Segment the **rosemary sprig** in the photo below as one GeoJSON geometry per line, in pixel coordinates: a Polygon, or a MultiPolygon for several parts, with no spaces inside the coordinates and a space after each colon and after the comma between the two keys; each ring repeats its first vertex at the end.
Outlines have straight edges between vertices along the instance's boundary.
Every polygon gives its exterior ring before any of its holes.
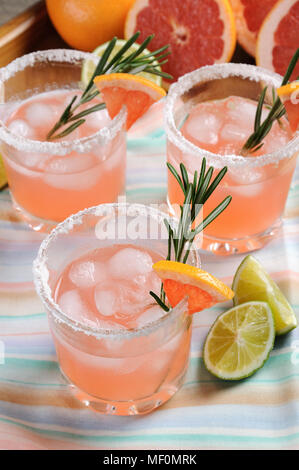
{"type": "Polygon", "coordinates": [[[110,60],[109,59],[117,41],[117,37],[114,37],[108,44],[96,67],[94,72],[80,98],[77,95],[72,98],[69,104],[65,109],[58,120],[46,136],[47,140],[57,139],[67,135],[85,122],[84,117],[105,107],[104,103],[98,104],[76,114],[76,110],[82,105],[91,101],[100,93],[95,87],[93,81],[96,76],[105,74],[116,73],[127,73],[136,74],[142,72],[146,72],[166,78],[171,79],[172,76],[160,70],[160,66],[167,62],[166,58],[171,52],[166,50],[170,46],[166,45],[148,54],[141,55],[155,35],[148,36],[142,43],[135,52],[125,56],[125,54],[132,45],[138,38],[141,32],[136,32],[110,60]],[[57,132],[66,124],[71,124],[61,132],[57,132]]]}
{"type": "MultiPolygon", "coordinates": [[[[184,196],[184,202],[180,209],[181,212],[177,228],[171,227],[167,219],[163,220],[168,232],[168,250],[166,260],[171,260],[172,258],[176,261],[186,263],[188,259],[195,237],[217,217],[224,211],[231,201],[232,197],[228,196],[209,214],[204,218],[200,224],[194,227],[197,217],[204,204],[215,190],[227,172],[227,167],[224,167],[215,177],[211,183],[214,170],[211,166],[206,172],[206,159],[203,157],[200,172],[195,171],[192,181],[189,181],[187,170],[183,163],[180,164],[180,175],[170,163],[167,163],[168,168],[177,181],[183,192],[184,196]]],[[[151,291],[150,293],[160,307],[167,311],[169,310],[169,306],[165,302],[165,294],[162,284],[161,288],[160,297],[151,291]]]]}
{"type": "MultiPolygon", "coordinates": [[[[270,131],[275,121],[281,119],[284,115],[286,113],[285,108],[279,97],[276,97],[274,89],[272,89],[273,103],[267,116],[263,122],[261,122],[262,112],[267,91],[267,87],[265,87],[262,92],[257,107],[254,126],[254,131],[247,140],[243,146],[240,153],[244,156],[250,153],[254,153],[264,145],[263,140],[270,131]]],[[[299,48],[298,48],[291,60],[281,84],[282,87],[287,84],[299,59],[299,48]]]]}

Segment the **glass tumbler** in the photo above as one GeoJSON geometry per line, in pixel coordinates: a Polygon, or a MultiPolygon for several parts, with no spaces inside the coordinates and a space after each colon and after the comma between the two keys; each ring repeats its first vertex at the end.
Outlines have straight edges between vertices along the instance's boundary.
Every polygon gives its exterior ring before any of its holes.
{"type": "MultiPolygon", "coordinates": [[[[166,402],[180,388],[188,365],[192,318],[187,312],[187,303],[185,299],[161,317],[139,328],[106,330],[69,318],[55,301],[55,291],[58,280],[65,267],[75,259],[94,249],[106,247],[116,244],[130,244],[159,254],[163,260],[167,256],[168,238],[164,223],[165,217],[172,226],[177,223],[170,217],[157,209],[138,204],[117,203],[119,204],[105,204],[82,211],[70,217],[56,227],[42,243],[37,257],[34,263],[34,279],[37,292],[41,298],[47,312],[50,328],[54,341],[60,368],[76,398],[92,409],[105,414],[132,415],[147,413],[166,402]],[[135,232],[137,225],[142,233],[135,232]]],[[[190,263],[199,267],[199,259],[196,250],[191,250],[190,263]]]]}
{"type": "MultiPolygon", "coordinates": [[[[31,53],[15,60],[0,70],[0,143],[11,194],[14,206],[21,216],[35,230],[47,231],[70,215],[88,207],[102,203],[113,202],[124,192],[126,160],[126,139],[124,127],[126,112],[124,108],[112,121],[104,109],[84,117],[89,127],[89,132],[83,132],[84,124],[66,136],[58,139],[48,140],[36,137],[38,129],[45,128],[49,130],[59,118],[62,110],[70,103],[72,97],[83,91],[84,87],[81,82],[81,71],[83,62],[88,58],[97,63],[98,57],[80,51],[59,49],[31,53]],[[28,106],[24,119],[12,119],[24,105],[28,106]],[[54,102],[61,99],[66,99],[63,106],[58,113],[54,102]],[[46,100],[54,96],[50,104],[46,100]]],[[[100,101],[98,96],[97,102],[93,100],[88,103],[88,108],[100,101]]]]}
{"type": "MultiPolygon", "coordinates": [[[[272,104],[272,88],[277,88],[281,83],[282,77],[274,73],[255,66],[229,63],[204,67],[185,75],[171,86],[166,101],[165,114],[167,141],[167,160],[178,170],[181,162],[185,165],[191,179],[195,171],[200,169],[203,158],[207,160],[207,167],[212,166],[218,171],[226,165],[229,170],[204,207],[207,214],[221,202],[228,195],[232,195],[232,201],[225,211],[204,230],[202,249],[221,255],[248,252],[261,248],[274,237],[281,224],[282,216],[295,167],[299,148],[299,135],[298,131],[285,146],[270,153],[259,156],[224,155],[216,154],[201,148],[185,138],[180,129],[194,106],[201,102],[224,99],[230,96],[242,97],[257,101],[263,88],[268,87],[265,103],[272,104]]],[[[171,213],[175,204],[182,204],[182,192],[173,175],[168,172],[168,202],[171,213]]]]}

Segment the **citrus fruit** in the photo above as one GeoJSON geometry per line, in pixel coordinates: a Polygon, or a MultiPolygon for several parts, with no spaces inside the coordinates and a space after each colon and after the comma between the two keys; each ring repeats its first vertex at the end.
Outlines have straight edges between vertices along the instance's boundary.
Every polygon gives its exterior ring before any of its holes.
{"type": "MultiPolygon", "coordinates": [[[[256,53],[256,60],[257,64],[263,67],[274,71],[284,76],[291,59],[299,46],[299,0],[280,0],[271,10],[264,20],[258,35],[256,53]]],[[[290,80],[295,80],[299,75],[299,63],[297,63],[290,80]]]]}
{"type": "Polygon", "coordinates": [[[275,282],[271,278],[261,265],[253,256],[249,255],[241,263],[237,270],[234,278],[232,287],[235,293],[234,304],[239,305],[249,301],[264,301],[268,303],[272,311],[275,322],[275,330],[278,335],[283,334],[291,330],[297,326],[297,320],[294,311],[285,297],[275,282]]]}
{"type": "Polygon", "coordinates": [[[214,375],[220,378],[228,380],[238,380],[249,376],[262,367],[274,345],[275,333],[273,316],[270,308],[268,304],[264,302],[255,302],[253,301],[236,306],[220,315],[212,326],[205,341],[203,352],[203,358],[206,368],[214,375]]]}
{"type": "Polygon", "coordinates": [[[294,133],[298,129],[299,123],[299,81],[295,81],[277,89],[277,93],[283,103],[286,110],[291,129],[294,133]]]}
{"type": "Polygon", "coordinates": [[[264,19],[271,9],[277,2],[279,0],[230,0],[235,17],[238,41],[247,52],[253,56],[255,56],[256,42],[258,33],[264,19]]]}
{"type": "MultiPolygon", "coordinates": [[[[84,85],[87,85],[95,69],[95,63],[91,60],[87,60],[83,63],[82,70],[81,79],[84,85]]],[[[145,72],[140,72],[138,75],[142,76],[154,82],[160,87],[162,83],[162,79],[160,76],[152,74],[145,72]]],[[[126,41],[122,39],[118,39],[108,59],[112,59],[126,43],[126,41]]],[[[109,43],[109,41],[97,47],[92,53],[98,56],[98,58],[102,56],[106,48],[109,43]]],[[[126,57],[133,53],[138,49],[139,45],[134,42],[131,47],[125,52],[123,56],[126,57]]],[[[146,48],[140,56],[142,56],[150,53],[151,52],[146,48]]],[[[158,65],[157,70],[162,70],[158,65]]],[[[157,64],[157,61],[152,63],[153,65],[157,64]]]]}
{"type": "Polygon", "coordinates": [[[47,11],[54,26],[63,39],[72,47],[81,50],[92,51],[99,45],[113,38],[114,36],[123,37],[124,31],[124,24],[127,12],[134,0],[46,0],[47,11]]]}
{"type": "Polygon", "coordinates": [[[119,113],[123,105],[125,105],[127,109],[127,117],[126,128],[129,129],[136,120],[144,114],[153,103],[166,95],[165,90],[151,81],[143,77],[124,73],[114,73],[112,74],[102,75],[95,77],[94,82],[97,87],[102,94],[105,103],[110,117],[113,118],[119,113]]]}
{"type": "Polygon", "coordinates": [[[205,271],[193,266],[179,262],[162,260],[155,263],[153,268],[163,282],[163,288],[171,306],[174,307],[184,298],[188,295],[188,309],[190,314],[197,312],[210,307],[217,303],[226,301],[231,299],[234,294],[230,288],[221,281],[205,271]]]}
{"type": "Polygon", "coordinates": [[[7,184],[8,183],[7,180],[4,165],[2,156],[0,154],[0,190],[4,188],[7,184]]]}
{"type": "Polygon", "coordinates": [[[171,53],[166,64],[161,67],[166,72],[172,75],[175,79],[184,74],[205,65],[230,61],[235,48],[236,38],[234,16],[228,0],[183,0],[136,0],[128,12],[125,27],[125,37],[128,38],[137,31],[141,32],[138,41],[142,42],[148,35],[154,33],[155,35],[150,44],[151,51],[157,49],[169,43],[171,53]]]}

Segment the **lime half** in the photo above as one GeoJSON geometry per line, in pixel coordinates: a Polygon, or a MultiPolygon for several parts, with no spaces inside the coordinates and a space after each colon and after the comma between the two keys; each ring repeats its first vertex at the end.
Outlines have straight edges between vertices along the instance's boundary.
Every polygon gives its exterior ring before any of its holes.
{"type": "Polygon", "coordinates": [[[276,334],[280,335],[288,332],[297,326],[297,320],[294,312],[291,306],[280,289],[261,265],[253,256],[249,255],[242,262],[236,272],[233,282],[232,288],[235,293],[234,304],[237,305],[250,301],[264,301],[268,303],[273,313],[275,324],[276,334]]]}
{"type": "Polygon", "coordinates": [[[230,380],[238,380],[249,376],[262,367],[274,345],[275,331],[273,316],[270,308],[268,304],[264,302],[250,302],[234,307],[220,315],[216,320],[208,334],[204,346],[203,357],[206,368],[214,375],[221,379],[230,380]]]}
{"type": "Polygon", "coordinates": [[[0,190],[4,188],[7,184],[7,180],[5,170],[2,156],[0,154],[0,190]]]}
{"type": "MultiPolygon", "coordinates": [[[[86,86],[91,78],[95,68],[94,62],[90,60],[85,60],[82,67],[81,79],[84,85],[86,86]]],[[[145,72],[141,72],[136,75],[140,75],[155,83],[160,87],[162,83],[162,77],[152,74],[145,72]]],[[[118,39],[110,56],[110,60],[114,57],[125,44],[127,41],[122,39],[118,39]]],[[[102,56],[109,42],[106,42],[95,49],[92,53],[100,57],[102,56]]],[[[126,57],[134,52],[139,48],[140,44],[133,43],[131,47],[130,47],[123,56],[126,57]]],[[[141,55],[142,56],[150,54],[150,51],[145,48],[141,55]]],[[[153,66],[157,64],[157,62],[153,62],[153,66]]],[[[156,68],[161,71],[160,67],[156,68]]]]}

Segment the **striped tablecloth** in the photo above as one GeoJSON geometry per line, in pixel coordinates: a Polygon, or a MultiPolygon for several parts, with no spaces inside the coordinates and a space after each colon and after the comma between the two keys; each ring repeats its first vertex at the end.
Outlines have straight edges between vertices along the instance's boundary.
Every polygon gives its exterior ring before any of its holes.
{"type": "MultiPolygon", "coordinates": [[[[5,355],[0,365],[0,449],[219,449],[299,449],[299,328],[276,340],[275,347],[264,367],[250,378],[236,383],[228,383],[216,379],[205,370],[202,359],[203,342],[210,326],[216,317],[225,307],[217,307],[195,315],[190,363],[185,383],[179,392],[167,403],[152,414],[138,417],[103,416],[85,409],[73,399],[59,372],[54,348],[43,307],[34,291],[31,266],[43,236],[30,231],[22,222],[17,220],[11,204],[8,190],[0,193],[0,344],[5,355]]],[[[158,104],[128,137],[127,198],[131,201],[146,203],[164,201],[166,193],[165,136],[162,129],[161,104],[158,104]]],[[[279,237],[256,255],[279,284],[299,315],[299,168],[293,180],[285,215],[283,230],[279,237]]],[[[206,269],[230,284],[236,268],[243,257],[219,258],[203,255],[202,260],[206,269]]]]}

